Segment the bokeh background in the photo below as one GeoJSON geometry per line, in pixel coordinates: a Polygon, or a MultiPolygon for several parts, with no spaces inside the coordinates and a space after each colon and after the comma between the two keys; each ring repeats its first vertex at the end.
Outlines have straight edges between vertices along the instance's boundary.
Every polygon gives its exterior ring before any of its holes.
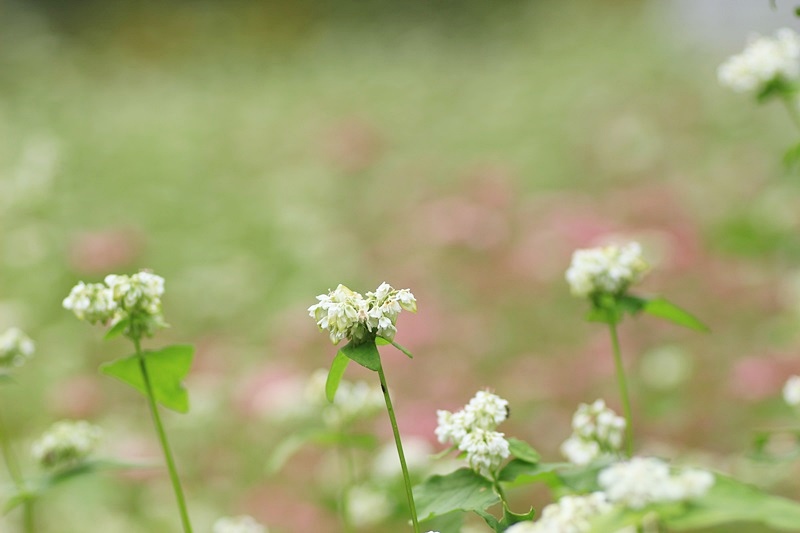
{"type": "MultiPolygon", "coordinates": [[[[268,466],[280,441],[310,425],[304,391],[313,370],[329,365],[335,350],[306,314],[316,295],[343,283],[364,292],[385,281],[416,293],[420,313],[401,315],[397,339],[417,355],[412,362],[391,349],[383,355],[402,431],[422,449],[435,451],[435,410],[460,408],[479,388],[489,387],[510,401],[513,414],[502,430],[532,443],[550,460],[557,460],[575,405],[602,397],[618,409],[607,331],[583,320],[586,304],[571,297],[562,277],[573,250],[617,238],[641,240],[654,270],[639,288],[642,294],[663,294],[703,318],[713,330],[706,336],[643,317],[625,322],[620,335],[631,374],[638,448],[735,473],[780,493],[800,498],[797,464],[749,461],[753,429],[798,424],[779,396],[784,379],[800,370],[800,177],[781,166],[781,155],[799,136],[779,104],[762,105],[717,86],[714,69],[729,55],[742,50],[749,32],[799,26],[791,2],[658,1],[406,0],[127,2],[1,1],[0,15],[0,328],[19,325],[37,341],[37,355],[0,394],[2,410],[30,476],[38,472],[26,454],[32,440],[59,418],[87,418],[106,429],[102,456],[158,462],[158,449],[144,401],[137,394],[97,372],[98,364],[131,351],[124,341],[103,342],[101,329],[87,326],[60,307],[73,284],[148,267],[166,278],[166,330],[148,345],[190,341],[199,351],[188,385],[193,405],[190,415],[165,414],[197,531],[208,531],[216,516],[249,512],[277,532],[340,532],[335,500],[342,474],[331,467],[331,449],[307,445],[278,469],[268,466]]],[[[180,528],[165,472],[144,470],[80,479],[47,495],[37,516],[42,533],[172,531],[180,528]]],[[[359,530],[380,532],[404,530],[402,492],[394,504],[359,530]]],[[[519,508],[548,501],[544,490],[514,492],[519,508]]],[[[360,476],[366,479],[377,451],[360,450],[360,476]]],[[[371,423],[383,443],[392,440],[385,415],[371,423]]],[[[18,512],[0,519],[0,531],[15,531],[18,512]]],[[[375,381],[354,364],[347,378],[375,381]]]]}

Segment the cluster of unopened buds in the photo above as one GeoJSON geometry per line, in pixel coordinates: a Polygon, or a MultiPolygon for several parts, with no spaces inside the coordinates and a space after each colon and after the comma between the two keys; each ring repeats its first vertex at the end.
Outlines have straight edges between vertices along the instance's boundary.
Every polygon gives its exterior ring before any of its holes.
{"type": "Polygon", "coordinates": [[[18,328],[10,328],[0,335],[0,367],[5,368],[16,367],[20,366],[33,356],[35,349],[33,341],[18,328]]]}
{"type": "Polygon", "coordinates": [[[73,466],[82,462],[93,452],[102,437],[102,431],[99,427],[95,426],[84,420],[76,421],[64,420],[56,423],[36,441],[32,445],[31,453],[35,460],[44,468],[53,469],[73,466]]]}
{"type": "Polygon", "coordinates": [[[164,278],[147,271],[142,271],[130,276],[124,275],[107,275],[103,283],[89,283],[79,282],[63,301],[63,307],[73,312],[79,319],[95,324],[113,325],[123,320],[130,319],[125,334],[137,336],[143,335],[152,336],[155,331],[166,326],[163,317],[161,298],[164,292],[164,278]]]}
{"type": "Polygon", "coordinates": [[[443,444],[452,444],[466,454],[466,458],[471,468],[484,476],[492,476],[503,460],[510,456],[509,444],[502,433],[495,431],[496,427],[508,417],[508,401],[488,391],[478,391],[463,409],[454,413],[444,410],[437,410],[438,425],[435,431],[438,440],[443,444]]]}
{"type": "Polygon", "coordinates": [[[561,445],[561,453],[572,463],[578,465],[585,465],[604,455],[613,455],[619,452],[622,446],[626,423],[625,419],[619,416],[612,410],[607,407],[601,398],[590,404],[580,404],[572,419],[573,434],[561,445]]]}
{"type": "Polygon", "coordinates": [[[399,313],[404,310],[416,313],[417,305],[414,295],[407,289],[398,290],[384,282],[373,292],[367,292],[366,297],[341,284],[334,290],[325,295],[317,296],[318,303],[308,307],[309,315],[314,318],[321,330],[327,330],[332,342],[336,344],[345,339],[359,343],[376,336],[392,341],[396,332],[396,324],[399,313]]]}
{"type": "Polygon", "coordinates": [[[571,264],[566,273],[566,279],[570,286],[572,294],[579,297],[589,297],[599,294],[606,294],[615,295],[624,293],[627,288],[640,280],[647,271],[649,267],[643,258],[641,246],[635,241],[622,246],[612,245],[596,248],[576,250],[573,254],[571,264]]]}

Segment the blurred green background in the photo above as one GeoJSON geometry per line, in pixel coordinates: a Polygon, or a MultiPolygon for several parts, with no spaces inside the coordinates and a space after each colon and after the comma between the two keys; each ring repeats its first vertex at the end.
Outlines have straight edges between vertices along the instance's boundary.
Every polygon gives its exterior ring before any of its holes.
{"type": "MultiPolygon", "coordinates": [[[[98,364],[131,351],[123,340],[110,341],[60,307],[74,283],[148,268],[167,279],[166,316],[172,327],[149,343],[153,347],[181,341],[198,345],[198,356],[188,384],[194,408],[188,416],[165,414],[198,532],[222,514],[250,513],[277,532],[340,531],[326,452],[307,448],[275,474],[266,465],[278,442],[303,424],[293,417],[311,371],[329,364],[335,350],[305,312],[316,296],[341,282],[362,293],[385,281],[416,293],[420,312],[400,319],[398,339],[417,355],[413,361],[387,351],[387,371],[403,433],[433,443],[436,408],[458,409],[482,386],[510,400],[513,414],[502,430],[527,440],[555,461],[576,404],[602,397],[618,409],[608,337],[602,327],[582,321],[586,304],[571,297],[562,276],[573,250],[614,237],[640,239],[654,268],[639,292],[666,295],[707,321],[713,334],[699,335],[642,317],[622,326],[623,351],[630,368],[639,448],[735,473],[783,494],[800,496],[795,463],[768,465],[745,460],[753,429],[797,423],[779,397],[786,377],[800,371],[800,177],[781,167],[781,155],[799,136],[778,104],[759,107],[748,97],[728,93],[716,84],[715,69],[727,56],[742,49],[749,31],[798,25],[787,2],[680,2],[439,1],[13,2],[2,0],[0,18],[0,328],[20,326],[37,341],[37,357],[18,373],[17,386],[3,388],[0,402],[28,474],[38,472],[26,455],[31,441],[58,418],[89,418],[107,431],[103,456],[157,460],[157,446],[142,398],[97,372],[98,364]]],[[[37,518],[44,533],[178,531],[166,474],[152,470],[145,474],[85,478],[48,495],[37,518]]],[[[396,511],[363,531],[402,530],[402,498],[396,511]]],[[[520,507],[547,502],[546,492],[519,492],[514,497],[520,507]]],[[[378,416],[373,426],[385,443],[391,438],[387,421],[378,416]]],[[[15,531],[17,512],[0,519],[0,531],[15,531]]],[[[347,377],[372,380],[373,376],[351,367],[347,377]]]]}

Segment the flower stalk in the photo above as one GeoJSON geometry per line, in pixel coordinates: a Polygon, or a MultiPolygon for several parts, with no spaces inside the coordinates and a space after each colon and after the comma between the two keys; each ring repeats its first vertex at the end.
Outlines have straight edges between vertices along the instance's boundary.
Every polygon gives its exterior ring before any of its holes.
{"type": "Polygon", "coordinates": [[[625,372],[620,347],[616,325],[613,320],[609,320],[609,329],[611,338],[614,357],[617,380],[623,407],[623,413],[626,422],[625,429],[625,449],[628,457],[632,457],[633,453],[633,441],[632,418],[631,408],[625,372]]]}

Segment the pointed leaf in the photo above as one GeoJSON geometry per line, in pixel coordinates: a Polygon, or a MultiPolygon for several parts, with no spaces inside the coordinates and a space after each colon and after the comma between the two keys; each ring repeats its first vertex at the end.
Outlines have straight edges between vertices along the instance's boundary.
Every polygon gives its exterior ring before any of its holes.
{"type": "Polygon", "coordinates": [[[489,480],[469,469],[463,468],[446,475],[434,475],[421,484],[414,487],[414,498],[417,504],[418,514],[421,520],[449,513],[456,510],[467,511],[482,511],[500,501],[495,493],[489,480]]]}
{"type": "Polygon", "coordinates": [[[325,387],[326,398],[330,403],[334,402],[335,395],[345,371],[349,363],[350,360],[340,349],[335,356],[328,374],[325,387]]]}
{"type": "Polygon", "coordinates": [[[709,328],[698,319],[688,312],[663,298],[655,298],[647,301],[643,309],[646,312],[654,316],[668,320],[674,323],[697,331],[708,332],[709,328]]]}
{"type": "MultiPolygon", "coordinates": [[[[156,401],[166,407],[181,413],[186,413],[189,409],[188,393],[182,382],[188,374],[193,358],[194,348],[190,345],[172,345],[157,351],[145,351],[143,355],[156,401]]],[[[141,370],[139,358],[136,354],[101,365],[100,371],[105,374],[116,378],[130,385],[143,394],[147,395],[147,390],[141,370]]]]}
{"type": "Polygon", "coordinates": [[[380,356],[374,340],[370,340],[355,345],[352,341],[339,350],[352,360],[370,370],[376,371],[381,367],[380,356]]]}
{"type": "Polygon", "coordinates": [[[377,346],[383,346],[391,344],[391,341],[379,336],[376,336],[376,337],[375,341],[377,346]]]}
{"type": "Polygon", "coordinates": [[[126,318],[119,321],[105,334],[104,339],[109,340],[119,336],[123,333],[128,326],[130,322],[130,318],[126,318]]]}
{"type": "Polygon", "coordinates": [[[498,477],[499,481],[510,484],[513,486],[520,486],[538,482],[542,482],[550,486],[560,485],[560,481],[557,472],[571,466],[569,463],[540,463],[534,464],[518,459],[514,459],[507,464],[500,472],[498,477]]]}
{"type": "Polygon", "coordinates": [[[503,531],[505,528],[501,524],[499,520],[491,514],[485,511],[478,510],[473,511],[482,518],[491,529],[498,533],[503,531]]]}
{"type": "Polygon", "coordinates": [[[513,513],[504,503],[503,508],[503,516],[500,524],[506,527],[509,527],[514,524],[520,522],[528,521],[532,521],[535,514],[534,508],[532,506],[527,513],[521,514],[513,513]]]}
{"type": "Polygon", "coordinates": [[[510,453],[512,456],[522,461],[533,464],[538,463],[541,458],[540,454],[532,447],[528,443],[518,439],[512,438],[508,439],[510,453]]]}

